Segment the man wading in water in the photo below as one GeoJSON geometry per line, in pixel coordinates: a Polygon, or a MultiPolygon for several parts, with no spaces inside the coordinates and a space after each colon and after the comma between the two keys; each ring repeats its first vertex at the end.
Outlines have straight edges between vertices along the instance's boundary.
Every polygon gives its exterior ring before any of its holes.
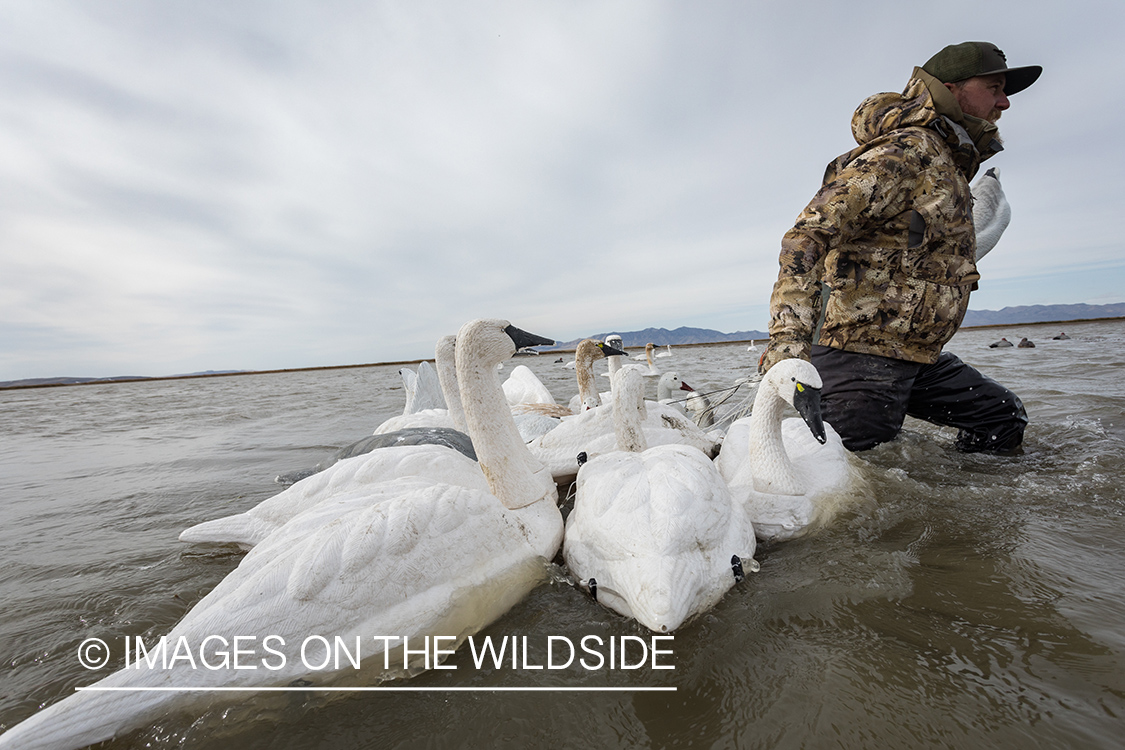
{"type": "Polygon", "coordinates": [[[759,364],[762,373],[784,358],[809,358],[823,377],[822,413],[851,451],[866,450],[898,435],[906,415],[959,428],[956,445],[959,450],[1010,453],[1020,446],[1028,417],[1017,395],[942,350],[960,325],[978,278],[969,183],[982,162],[1002,149],[995,122],[1010,105],[1008,97],[1030,86],[1041,75],[1041,66],[1007,67],[1005,55],[992,43],[967,42],[944,48],[913,73],[902,94],[880,93],[865,100],[853,114],[852,129],[859,146],[828,165],[822,187],[783,238],[778,279],[771,294],[770,340],[759,364]],[[817,342],[811,341],[824,304],[824,321],[817,342]]]}

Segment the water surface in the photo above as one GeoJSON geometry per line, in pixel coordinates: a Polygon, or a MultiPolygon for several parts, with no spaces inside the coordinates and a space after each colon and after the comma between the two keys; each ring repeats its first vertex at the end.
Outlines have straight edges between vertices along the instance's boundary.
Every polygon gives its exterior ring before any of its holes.
{"type": "MultiPolygon", "coordinates": [[[[871,498],[813,537],[759,548],[760,571],[732,590],[716,608],[675,634],[671,670],[477,668],[464,648],[449,661],[457,670],[431,671],[400,684],[431,687],[674,686],[677,692],[520,693],[510,692],[360,693],[328,698],[302,693],[246,698],[201,714],[171,714],[159,724],[107,743],[107,747],[276,748],[401,747],[738,747],[755,748],[935,746],[973,748],[1118,747],[1125,724],[1125,603],[1118,573],[1125,564],[1122,478],[1125,474],[1125,321],[1068,324],[1069,341],[1052,341],[1058,325],[964,330],[948,348],[1022,396],[1031,419],[1022,456],[962,455],[952,449],[953,431],[909,420],[901,439],[863,454],[871,498]],[[988,349],[999,336],[1033,338],[1035,349],[988,349]]],[[[160,637],[238,564],[240,553],[189,548],[176,540],[187,525],[246,509],[279,491],[274,475],[315,464],[401,410],[405,399],[396,366],[2,391],[0,449],[0,726],[6,728],[107,673],[82,669],[75,652],[85,638],[160,637]]],[[[527,637],[534,647],[550,636],[649,636],[646,630],[600,607],[561,578],[539,588],[483,634],[527,637]]],[[[752,369],[758,353],[733,345],[676,348],[674,357],[657,361],[702,391],[725,386],[752,369]]],[[[563,403],[576,391],[572,371],[545,356],[524,359],[563,403]]]]}

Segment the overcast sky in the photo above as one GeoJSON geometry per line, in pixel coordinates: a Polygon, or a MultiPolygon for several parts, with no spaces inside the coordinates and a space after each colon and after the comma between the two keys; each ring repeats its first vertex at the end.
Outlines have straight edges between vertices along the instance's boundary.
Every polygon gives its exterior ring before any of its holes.
{"type": "Polygon", "coordinates": [[[563,340],[608,330],[693,326],[726,331],[765,329],[781,237],[819,186],[826,163],[854,146],[848,123],[857,104],[871,93],[902,90],[912,69],[946,44],[978,39],[996,42],[1012,65],[1042,64],[1041,81],[1015,97],[1000,123],[1007,150],[994,158],[1013,209],[1012,224],[980,269],[984,277],[970,308],[1125,301],[1125,261],[1120,240],[1125,6],[1122,1],[802,2],[611,0],[433,1],[0,1],[0,380],[54,376],[164,375],[208,370],[292,368],[432,357],[434,341],[474,317],[503,317],[530,331],[563,340]]]}

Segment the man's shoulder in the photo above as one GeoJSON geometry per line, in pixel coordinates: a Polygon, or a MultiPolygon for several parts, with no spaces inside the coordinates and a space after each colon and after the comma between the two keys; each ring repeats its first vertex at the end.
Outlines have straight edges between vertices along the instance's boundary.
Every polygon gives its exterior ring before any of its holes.
{"type": "Polygon", "coordinates": [[[940,143],[940,139],[935,139],[937,135],[925,127],[902,127],[885,134],[840,156],[828,165],[825,176],[826,182],[846,169],[858,169],[864,171],[874,168],[881,164],[895,164],[895,172],[910,163],[919,168],[925,159],[940,143]]]}

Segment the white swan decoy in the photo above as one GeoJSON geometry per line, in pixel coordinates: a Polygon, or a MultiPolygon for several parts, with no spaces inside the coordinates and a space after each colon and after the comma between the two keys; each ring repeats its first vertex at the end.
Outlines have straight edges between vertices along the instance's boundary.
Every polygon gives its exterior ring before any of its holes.
{"type": "Polygon", "coordinates": [[[785,359],[773,366],[765,375],[757,391],[751,416],[735,421],[728,430],[716,464],[731,490],[736,502],[744,505],[759,539],[766,541],[781,541],[801,536],[829,522],[845,504],[857,481],[851,457],[834,430],[822,421],[819,404],[821,380],[814,366],[805,360],[785,359]],[[782,419],[785,404],[793,405],[804,419],[782,419]]]}
{"type": "Polygon", "coordinates": [[[1011,216],[1011,208],[1001,185],[998,168],[990,168],[975,181],[970,187],[973,198],[972,213],[976,236],[976,260],[983,258],[997,243],[1010,222],[1011,216]]]}
{"type": "Polygon", "coordinates": [[[662,373],[657,367],[653,357],[654,346],[651,342],[646,344],[646,352],[642,355],[637,355],[632,358],[635,360],[647,362],[648,369],[644,374],[645,377],[659,377],[662,373]]]}
{"type": "Polygon", "coordinates": [[[581,340],[576,348],[576,376],[578,392],[570,401],[568,405],[573,415],[599,406],[610,397],[610,392],[599,392],[594,377],[594,362],[605,357],[612,368],[614,361],[624,356],[624,351],[610,343],[608,336],[605,342],[588,339],[581,340]]]}
{"type": "Polygon", "coordinates": [[[406,368],[399,369],[399,373],[403,380],[406,399],[403,414],[407,415],[428,409],[446,408],[444,396],[441,390],[439,379],[433,367],[428,361],[421,361],[416,372],[406,368]]]}
{"type": "Polygon", "coordinates": [[[672,357],[673,353],[671,349],[670,344],[666,344],[665,350],[654,354],[654,358],[661,358],[672,357]]]}
{"type": "MultiPolygon", "coordinates": [[[[613,406],[611,402],[562,419],[557,427],[528,443],[528,450],[550,470],[557,483],[566,483],[573,480],[578,470],[578,454],[584,452],[591,456],[614,450],[616,442],[613,420],[613,406]]],[[[646,402],[647,417],[642,426],[648,446],[678,443],[692,446],[710,456],[715,456],[721,441],[718,436],[706,434],[686,416],[672,407],[655,402],[646,402]]],[[[633,368],[645,373],[641,365],[625,365],[622,370],[633,368]]]]}
{"type": "Polygon", "coordinates": [[[623,338],[618,334],[608,334],[604,340],[604,344],[623,353],[619,355],[607,355],[607,372],[602,374],[611,378],[611,389],[612,387],[612,378],[620,369],[626,357],[624,351],[623,338]]]}
{"type": "Polygon", "coordinates": [[[641,368],[625,368],[614,380],[614,419],[618,451],[591,458],[578,472],[574,507],[567,520],[563,551],[569,570],[583,581],[599,603],[658,632],[674,631],[694,616],[712,608],[746,571],[756,571],[754,530],[741,507],[735,505],[730,492],[712,461],[696,448],[683,445],[664,445],[647,448],[642,427],[645,409],[641,368]]]}
{"type": "Polygon", "coordinates": [[[355,494],[350,501],[318,506],[295,518],[254,549],[169,632],[168,642],[202,649],[205,639],[218,633],[254,637],[259,648],[272,635],[271,652],[257,651],[278,669],[193,669],[183,655],[165,668],[125,668],[51,706],[0,735],[2,750],[64,750],[100,742],[206,700],[221,701],[231,693],[111,692],[106,688],[251,687],[292,684],[296,679],[321,685],[342,678],[370,682],[403,674],[402,641],[371,641],[372,633],[409,637],[411,650],[421,649],[424,637],[447,636],[449,649],[503,614],[546,577],[546,563],[558,552],[564,530],[555,487],[548,474],[527,455],[512,423],[494,363],[510,356],[521,343],[545,343],[499,320],[468,322],[457,338],[457,366],[468,423],[488,478],[489,492],[412,477],[398,479],[355,494]],[[347,660],[314,672],[303,663],[319,663],[326,653],[317,649],[302,654],[304,640],[312,634],[332,634],[352,649],[359,638],[365,645],[359,674],[347,660]],[[386,651],[390,651],[392,671],[383,672],[386,651]]]}
{"type": "Polygon", "coordinates": [[[685,402],[687,397],[681,396],[680,391],[693,392],[693,388],[681,379],[677,372],[669,371],[661,374],[657,384],[657,401],[676,409],[682,413],[686,414],[685,402]]]}
{"type": "Polygon", "coordinates": [[[378,435],[410,428],[446,428],[464,431],[464,424],[458,425],[455,412],[450,410],[449,403],[450,399],[447,387],[442,381],[441,371],[444,366],[447,370],[453,367],[452,344],[447,344],[444,352],[442,339],[435,347],[436,374],[428,362],[420,362],[413,396],[408,393],[407,404],[402,415],[398,415],[387,419],[376,428],[373,434],[378,435]],[[443,365],[442,356],[448,360],[443,365]]]}
{"type": "Polygon", "coordinates": [[[580,342],[576,348],[576,377],[579,391],[566,406],[554,404],[518,404],[511,407],[518,430],[526,442],[530,442],[556,428],[562,420],[590,408],[596,408],[600,403],[600,396],[595,387],[593,375],[593,361],[617,350],[602,343],[587,339],[580,342]]]}
{"type": "Polygon", "coordinates": [[[503,390],[510,405],[527,404],[545,404],[556,405],[556,401],[548,389],[526,365],[516,365],[503,384],[503,390]]]}

